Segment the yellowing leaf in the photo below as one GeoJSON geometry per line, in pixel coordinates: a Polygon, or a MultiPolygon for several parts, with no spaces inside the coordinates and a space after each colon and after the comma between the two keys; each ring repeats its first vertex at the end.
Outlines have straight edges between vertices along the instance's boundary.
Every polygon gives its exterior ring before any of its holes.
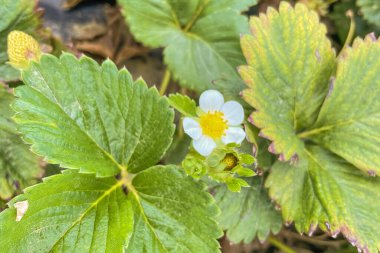
{"type": "Polygon", "coordinates": [[[380,178],[371,177],[356,169],[352,165],[328,151],[322,149],[316,146],[308,146],[307,157],[295,167],[279,162],[274,165],[272,172],[267,180],[266,185],[269,189],[269,195],[280,204],[283,215],[283,219],[289,222],[294,221],[298,232],[312,234],[318,226],[335,237],[341,233],[355,246],[364,252],[377,253],[380,248],[380,218],[377,214],[380,207],[380,178]]]}
{"type": "Polygon", "coordinates": [[[282,2],[279,11],[269,8],[267,14],[251,18],[250,25],[252,34],[243,36],[241,43],[248,65],[240,68],[240,73],[249,88],[243,92],[243,98],[256,110],[251,116],[252,122],[261,129],[260,134],[273,141],[270,150],[279,155],[281,160],[297,159],[303,149],[303,144],[296,135],[298,131],[302,130],[315,122],[317,114],[327,92],[329,79],[335,68],[335,54],[329,41],[326,37],[326,27],[319,23],[317,14],[308,10],[303,4],[297,4],[293,9],[288,3],[282,2]]]}
{"type": "Polygon", "coordinates": [[[380,94],[380,41],[376,39],[373,35],[368,35],[364,41],[360,39],[356,39],[352,48],[347,49],[339,62],[335,80],[330,87],[330,91],[324,103],[315,126],[301,135],[306,138],[310,138],[316,142],[344,158],[360,169],[367,171],[370,175],[380,174],[380,102],[379,98],[380,94]]]}

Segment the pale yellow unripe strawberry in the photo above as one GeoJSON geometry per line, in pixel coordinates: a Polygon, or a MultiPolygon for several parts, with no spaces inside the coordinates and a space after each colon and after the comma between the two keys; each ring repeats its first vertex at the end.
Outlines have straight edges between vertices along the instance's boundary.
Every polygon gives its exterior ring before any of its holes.
{"type": "Polygon", "coordinates": [[[7,38],[7,51],[9,60],[9,64],[16,68],[23,69],[27,68],[31,60],[38,61],[41,55],[41,50],[39,45],[37,41],[31,36],[23,32],[19,31],[12,31],[7,38]]]}

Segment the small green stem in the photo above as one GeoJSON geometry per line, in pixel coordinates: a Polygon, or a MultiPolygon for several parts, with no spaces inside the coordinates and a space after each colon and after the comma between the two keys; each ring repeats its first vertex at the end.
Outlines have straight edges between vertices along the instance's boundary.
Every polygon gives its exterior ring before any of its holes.
{"type": "Polygon", "coordinates": [[[169,84],[171,77],[171,71],[170,73],[169,69],[166,69],[160,86],[160,90],[159,92],[161,96],[165,94],[169,84]]]}
{"type": "Polygon", "coordinates": [[[353,12],[351,11],[353,10],[349,10],[346,12],[346,16],[350,18],[350,28],[345,42],[339,54],[338,53],[338,57],[340,56],[346,47],[350,45],[353,39],[355,32],[356,26],[353,12]]]}
{"type": "MultiPolygon", "coordinates": [[[[184,134],[183,123],[183,118],[181,118],[178,125],[178,135],[181,139],[182,138],[184,134]]],[[[187,95],[187,89],[182,87],[181,87],[180,91],[182,95],[187,95]]]]}
{"type": "Polygon", "coordinates": [[[274,237],[273,236],[269,236],[268,241],[268,242],[282,251],[286,253],[296,253],[296,251],[295,251],[291,248],[286,245],[285,244],[274,237]]]}

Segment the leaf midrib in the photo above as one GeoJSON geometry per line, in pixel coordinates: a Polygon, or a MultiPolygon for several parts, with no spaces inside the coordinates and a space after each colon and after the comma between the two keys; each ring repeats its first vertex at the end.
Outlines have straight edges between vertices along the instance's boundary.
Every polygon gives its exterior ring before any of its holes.
{"type": "Polygon", "coordinates": [[[82,221],[90,211],[94,209],[102,200],[108,196],[109,196],[120,187],[123,183],[122,181],[117,181],[117,183],[113,185],[91,204],[78,218],[78,219],[73,222],[65,231],[62,236],[60,236],[57,240],[52,246],[49,251],[49,252],[53,252],[53,251],[58,244],[69,232],[69,231],[82,221]]]}
{"type": "Polygon", "coordinates": [[[46,86],[50,91],[56,101],[56,103],[54,103],[43,93],[41,91],[30,85],[26,86],[32,89],[43,96],[43,97],[47,99],[48,102],[58,107],[65,116],[72,122],[74,126],[82,132],[90,141],[94,143],[96,147],[100,150],[108,157],[111,162],[115,164],[120,171],[124,169],[122,165],[121,165],[115,160],[113,156],[101,147],[99,145],[93,138],[76,123],[66,112],[58,101],[53,91],[48,84],[48,83],[43,75],[41,75],[42,78],[46,86]]]}
{"type": "Polygon", "coordinates": [[[374,113],[370,115],[366,115],[362,117],[354,118],[348,120],[336,121],[333,123],[329,125],[323,126],[302,132],[297,134],[297,136],[301,139],[306,138],[311,136],[316,135],[322,132],[327,131],[333,128],[346,125],[357,123],[361,121],[366,120],[369,118],[373,117],[375,115],[380,114],[379,112],[374,112],[374,113]]]}

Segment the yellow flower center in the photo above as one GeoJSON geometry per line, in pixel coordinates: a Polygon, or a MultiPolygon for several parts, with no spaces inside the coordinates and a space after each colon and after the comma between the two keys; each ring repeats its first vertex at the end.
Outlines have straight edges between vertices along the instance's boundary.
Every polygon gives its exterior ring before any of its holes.
{"type": "Polygon", "coordinates": [[[237,157],[233,154],[231,153],[230,153],[226,154],[226,155],[222,161],[222,162],[226,165],[225,170],[228,171],[232,169],[236,166],[238,165],[238,161],[237,157]]]}
{"type": "Polygon", "coordinates": [[[221,112],[209,112],[200,116],[200,124],[202,131],[203,134],[212,138],[217,139],[221,138],[225,133],[228,127],[227,122],[224,118],[224,114],[221,112]]]}

